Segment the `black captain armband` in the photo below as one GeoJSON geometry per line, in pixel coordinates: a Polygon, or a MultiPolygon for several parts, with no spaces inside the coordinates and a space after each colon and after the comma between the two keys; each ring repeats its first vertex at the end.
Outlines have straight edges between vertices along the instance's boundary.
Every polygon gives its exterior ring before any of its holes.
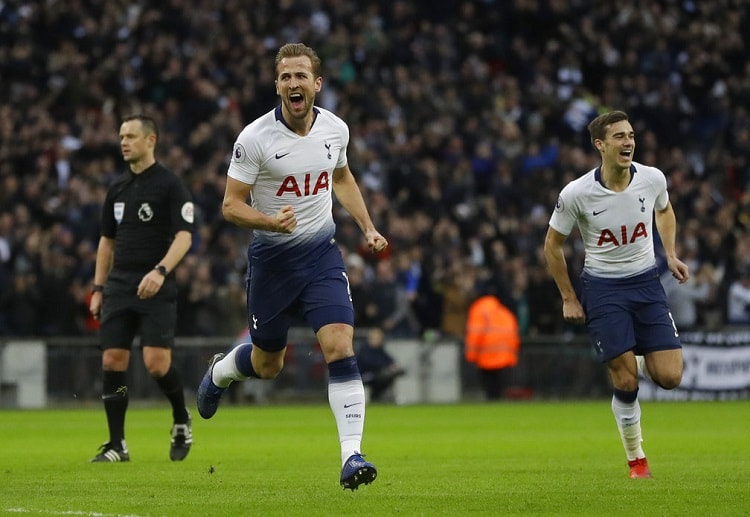
{"type": "Polygon", "coordinates": [[[92,291],[93,293],[98,292],[103,292],[104,286],[100,284],[94,284],[92,288],[92,291]]]}
{"type": "Polygon", "coordinates": [[[160,264],[156,266],[155,265],[154,269],[159,272],[162,276],[166,277],[168,274],[166,267],[163,265],[160,264]]]}

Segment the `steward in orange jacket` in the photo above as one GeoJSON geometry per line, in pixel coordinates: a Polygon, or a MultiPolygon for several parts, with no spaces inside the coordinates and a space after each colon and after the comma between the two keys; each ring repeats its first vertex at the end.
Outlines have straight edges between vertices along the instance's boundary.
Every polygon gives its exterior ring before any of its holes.
{"type": "Polygon", "coordinates": [[[519,326],[516,316],[493,295],[485,295],[474,301],[469,307],[465,341],[465,357],[468,362],[473,363],[481,370],[495,370],[517,366],[520,343],[519,326]]]}

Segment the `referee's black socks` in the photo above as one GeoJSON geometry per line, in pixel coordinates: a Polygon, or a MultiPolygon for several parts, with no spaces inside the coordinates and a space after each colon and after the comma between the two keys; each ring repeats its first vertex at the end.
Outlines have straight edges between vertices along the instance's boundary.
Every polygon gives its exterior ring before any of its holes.
{"type": "Polygon", "coordinates": [[[155,379],[159,387],[171,403],[173,415],[174,423],[179,424],[185,424],[188,420],[188,414],[185,403],[182,378],[179,372],[171,365],[168,371],[164,376],[155,379]]]}

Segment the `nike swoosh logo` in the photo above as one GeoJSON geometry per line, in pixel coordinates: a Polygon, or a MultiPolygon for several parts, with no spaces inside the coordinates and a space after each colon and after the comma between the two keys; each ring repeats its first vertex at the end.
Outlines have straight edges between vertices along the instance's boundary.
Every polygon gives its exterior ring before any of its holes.
{"type": "Polygon", "coordinates": [[[357,403],[348,404],[344,404],[344,409],[349,408],[353,406],[362,404],[362,402],[355,402],[357,403]]]}
{"type": "Polygon", "coordinates": [[[275,159],[280,159],[289,154],[290,154],[288,151],[287,153],[281,154],[276,153],[275,155],[275,159]]]}
{"type": "Polygon", "coordinates": [[[608,209],[602,209],[604,210],[597,211],[595,210],[592,212],[594,216],[596,216],[602,213],[608,209]]]}

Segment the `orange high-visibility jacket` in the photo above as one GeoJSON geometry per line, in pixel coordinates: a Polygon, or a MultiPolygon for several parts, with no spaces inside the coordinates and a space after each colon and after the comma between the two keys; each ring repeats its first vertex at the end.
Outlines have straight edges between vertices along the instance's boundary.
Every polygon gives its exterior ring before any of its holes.
{"type": "Polygon", "coordinates": [[[496,369],[516,366],[518,362],[518,353],[520,345],[520,338],[518,322],[516,316],[494,296],[481,296],[469,306],[465,343],[465,357],[468,362],[475,363],[480,369],[496,369]]]}

